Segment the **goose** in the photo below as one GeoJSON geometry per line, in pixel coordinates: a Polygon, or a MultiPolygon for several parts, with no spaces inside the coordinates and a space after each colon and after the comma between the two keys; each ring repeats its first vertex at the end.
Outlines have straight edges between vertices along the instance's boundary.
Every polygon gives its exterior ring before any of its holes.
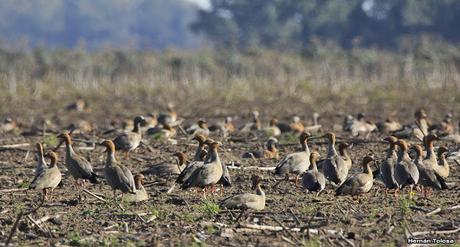
{"type": "Polygon", "coordinates": [[[398,122],[391,118],[387,118],[386,120],[377,124],[378,130],[382,133],[387,134],[398,130],[401,129],[402,125],[398,122]]]}
{"type": "Polygon", "coordinates": [[[194,159],[196,161],[204,161],[207,155],[208,155],[208,151],[205,149],[206,145],[206,137],[202,135],[198,134],[193,137],[192,140],[196,140],[198,142],[198,146],[195,152],[194,159]]]}
{"type": "Polygon", "coordinates": [[[434,144],[433,146],[434,141],[439,140],[439,138],[434,134],[429,134],[423,138],[423,140],[426,152],[426,156],[424,159],[425,164],[429,165],[430,166],[436,171],[437,167],[438,167],[438,163],[436,154],[434,150],[434,144]]]}
{"type": "Polygon", "coordinates": [[[51,152],[46,155],[50,160],[50,167],[43,167],[35,177],[29,186],[29,189],[43,190],[43,195],[42,200],[45,201],[47,200],[48,190],[54,191],[52,190],[57,187],[61,181],[62,176],[60,171],[57,165],[58,158],[56,153],[51,152]]]}
{"type": "Polygon", "coordinates": [[[230,134],[236,131],[236,129],[233,123],[233,118],[229,116],[226,116],[223,122],[219,122],[215,124],[210,126],[209,129],[212,132],[219,131],[225,139],[225,137],[226,137],[230,134]]]}
{"type": "Polygon", "coordinates": [[[446,159],[447,152],[448,150],[447,148],[442,146],[442,147],[439,148],[437,152],[438,158],[437,160],[438,164],[434,169],[437,175],[441,176],[442,178],[446,179],[449,175],[450,170],[448,162],[446,159]]]}
{"type": "Polygon", "coordinates": [[[399,148],[397,162],[395,168],[395,179],[398,185],[397,192],[401,189],[408,185],[410,186],[410,198],[412,195],[413,186],[418,184],[419,178],[419,171],[416,165],[410,158],[407,152],[408,151],[408,147],[407,143],[403,140],[399,140],[395,143],[399,148]]]}
{"type": "Polygon", "coordinates": [[[186,189],[194,187],[203,188],[203,196],[206,197],[207,187],[211,186],[212,193],[214,191],[214,187],[216,183],[218,183],[221,179],[223,174],[223,170],[221,161],[219,157],[217,149],[221,145],[217,142],[213,142],[209,144],[209,155],[207,159],[202,166],[195,170],[191,176],[181,185],[181,189],[185,190],[186,189]]]}
{"type": "Polygon", "coordinates": [[[262,178],[256,174],[251,177],[252,185],[252,190],[256,190],[256,194],[248,193],[239,194],[228,197],[221,201],[220,205],[222,208],[233,209],[239,209],[243,211],[250,209],[255,210],[263,210],[265,207],[265,194],[260,185],[262,178]]]}
{"type": "MultiPolygon", "coordinates": [[[[196,169],[204,165],[204,160],[208,153],[205,149],[206,144],[207,146],[206,138],[201,135],[197,135],[192,139],[198,141],[198,146],[195,152],[195,160],[191,162],[190,161],[187,165],[181,172],[176,180],[176,183],[181,184],[182,184],[193,174],[196,169]]],[[[186,156],[184,153],[176,154],[182,156],[183,160],[187,160],[186,156]]]]}
{"type": "Polygon", "coordinates": [[[369,156],[365,156],[362,161],[363,173],[353,175],[344,182],[336,191],[336,195],[351,195],[353,196],[363,194],[369,192],[373,185],[373,173],[371,169],[369,164],[375,159],[369,156]]]}
{"type": "Polygon", "coordinates": [[[79,184],[79,179],[88,180],[94,184],[98,184],[96,172],[94,172],[90,162],[75,152],[72,145],[72,141],[70,135],[67,133],[63,133],[59,135],[58,134],[58,138],[63,139],[66,147],[65,164],[69,172],[74,178],[77,184],[79,184]]]}
{"type": "Polygon", "coordinates": [[[0,125],[0,133],[7,133],[12,132],[18,128],[17,122],[10,118],[6,118],[0,125]]]}
{"type": "Polygon", "coordinates": [[[207,137],[209,136],[210,132],[210,131],[208,128],[207,122],[205,120],[201,119],[199,120],[198,120],[197,124],[193,125],[186,129],[186,132],[191,135],[193,136],[197,135],[201,135],[207,137]]]}
{"type": "Polygon", "coordinates": [[[313,125],[303,127],[305,132],[313,133],[317,133],[321,130],[322,126],[318,121],[320,116],[319,113],[315,112],[314,112],[312,116],[313,125]]]}
{"type": "Polygon", "coordinates": [[[308,191],[313,191],[317,192],[316,195],[317,197],[321,191],[324,190],[326,181],[324,174],[318,171],[318,169],[316,163],[318,159],[320,156],[318,152],[313,151],[310,155],[310,162],[311,166],[309,170],[302,176],[302,187],[308,191]]]}
{"type": "Polygon", "coordinates": [[[259,112],[257,111],[253,111],[252,114],[252,121],[248,123],[246,123],[241,129],[240,127],[240,132],[248,132],[256,130],[260,130],[262,125],[259,119],[259,112]]]}
{"type": "Polygon", "coordinates": [[[328,141],[328,151],[327,158],[321,162],[323,172],[326,178],[332,182],[337,186],[339,186],[346,180],[347,176],[352,164],[352,161],[345,150],[350,146],[342,142],[339,146],[339,153],[336,152],[335,146],[336,138],[334,133],[330,132],[323,135],[328,141]]]}
{"type": "MultiPolygon", "coordinates": [[[[460,132],[456,132],[456,133],[449,134],[441,136],[440,139],[443,140],[452,142],[458,144],[460,144],[460,132]]],[[[460,129],[460,120],[458,125],[459,131],[460,129]]]]}
{"type": "Polygon", "coordinates": [[[428,129],[430,125],[430,124],[427,118],[427,115],[424,109],[420,109],[415,112],[414,117],[415,115],[415,120],[413,124],[404,126],[399,130],[392,132],[392,136],[393,135],[398,138],[403,138],[408,139],[413,137],[421,141],[423,140],[424,136],[428,135],[428,129]]]}
{"type": "Polygon", "coordinates": [[[264,128],[264,131],[267,136],[273,137],[281,135],[281,131],[279,127],[277,126],[278,122],[279,121],[275,118],[272,118],[268,127],[264,128]]]}
{"type": "Polygon", "coordinates": [[[48,166],[46,163],[45,157],[44,156],[44,152],[43,145],[40,143],[36,143],[36,147],[37,151],[36,157],[38,162],[37,163],[35,171],[35,176],[39,175],[44,169],[48,168],[48,166]]]}
{"type": "Polygon", "coordinates": [[[100,144],[106,147],[105,153],[107,153],[104,171],[104,174],[108,184],[109,184],[113,191],[113,197],[116,202],[116,190],[120,190],[122,193],[122,198],[125,193],[136,194],[136,190],[134,178],[130,170],[118,162],[115,157],[115,147],[114,143],[110,140],[105,140],[100,144]]]}
{"type": "Polygon", "coordinates": [[[265,150],[261,151],[255,151],[247,152],[242,155],[242,158],[248,158],[257,159],[261,158],[272,159],[279,159],[279,155],[278,150],[276,147],[276,143],[278,143],[277,139],[273,137],[270,137],[267,141],[266,145],[267,147],[265,150]]]}
{"type": "Polygon", "coordinates": [[[171,125],[176,125],[177,120],[178,120],[177,116],[177,112],[176,112],[173,104],[169,103],[168,102],[167,108],[167,112],[163,113],[160,113],[160,114],[157,119],[158,123],[162,125],[168,125],[173,126],[171,125]]]}
{"type": "MultiPolygon", "coordinates": [[[[346,115],[348,116],[345,116],[342,126],[342,130],[345,132],[349,132],[351,131],[351,127],[355,120],[356,122],[356,119],[351,115],[346,115]]],[[[359,114],[358,115],[359,117],[359,114]]]]}
{"type": "MultiPolygon", "coordinates": [[[[189,162],[185,168],[183,169],[179,175],[176,180],[176,183],[181,184],[182,184],[187,180],[190,178],[190,177],[196,170],[204,165],[204,161],[198,160],[199,161],[195,160],[196,161],[189,162]]],[[[182,158],[182,159],[186,160],[186,155],[183,153],[177,153],[178,156],[179,154],[182,158]]]]}
{"type": "Polygon", "coordinates": [[[173,157],[175,157],[177,161],[176,163],[166,162],[164,162],[150,166],[148,169],[141,172],[144,175],[153,175],[157,177],[168,177],[172,175],[178,175],[182,173],[180,172],[183,172],[187,159],[186,155],[184,153],[178,152],[173,154],[173,157]]]}
{"type": "Polygon", "coordinates": [[[145,118],[142,116],[137,116],[134,120],[134,126],[131,132],[127,132],[120,135],[116,137],[113,141],[115,145],[116,150],[119,150],[125,152],[125,159],[129,159],[129,152],[135,149],[139,146],[142,139],[142,136],[141,125],[145,124],[145,118]]]}
{"type": "Polygon", "coordinates": [[[414,162],[417,167],[419,171],[419,182],[418,184],[422,186],[422,190],[426,198],[427,194],[427,187],[429,187],[437,189],[443,189],[444,186],[445,188],[445,182],[443,178],[436,174],[436,173],[431,166],[431,165],[424,163],[425,161],[423,158],[423,151],[421,146],[419,145],[414,145],[412,148],[414,149],[416,154],[415,157],[414,162]]]}
{"type": "Polygon", "coordinates": [[[142,174],[138,174],[134,176],[134,179],[136,190],[135,194],[128,194],[127,199],[128,201],[138,203],[143,201],[147,201],[149,198],[148,194],[143,185],[144,180],[144,176],[142,174]]]}
{"type": "Polygon", "coordinates": [[[288,180],[290,174],[296,174],[295,181],[295,185],[298,185],[299,176],[305,172],[309,168],[310,164],[310,150],[307,143],[308,134],[304,132],[299,137],[299,141],[301,145],[301,151],[289,154],[282,159],[277,165],[275,169],[275,175],[285,176],[286,180],[288,180]]]}
{"type": "MultiPolygon", "coordinates": [[[[382,180],[387,189],[396,189],[398,186],[394,176],[395,170],[395,166],[397,162],[396,143],[398,140],[395,136],[390,136],[386,138],[385,137],[384,141],[388,142],[390,146],[387,150],[386,156],[383,162],[381,163],[380,168],[380,172],[382,180]]],[[[387,190],[385,190],[386,194],[387,190]]]]}
{"type": "Polygon", "coordinates": [[[150,136],[153,136],[154,139],[160,139],[164,138],[167,139],[171,138],[175,136],[177,132],[171,125],[167,124],[162,124],[164,125],[157,125],[156,127],[147,129],[146,134],[150,136]]]}
{"type": "Polygon", "coordinates": [[[430,126],[429,131],[433,133],[435,133],[439,136],[444,136],[451,135],[455,133],[455,128],[453,123],[452,118],[453,117],[451,113],[448,113],[444,118],[441,123],[433,125],[430,126]]]}
{"type": "Polygon", "coordinates": [[[362,135],[366,138],[368,138],[371,132],[372,132],[377,128],[375,124],[370,121],[365,120],[365,114],[363,113],[359,113],[357,119],[354,120],[351,124],[349,128],[351,132],[354,137],[362,135]]]}
{"type": "Polygon", "coordinates": [[[288,124],[282,124],[284,123],[278,124],[278,126],[282,132],[289,132],[300,133],[304,132],[305,127],[304,126],[299,116],[295,115],[294,117],[293,115],[291,122],[288,124]]]}
{"type": "Polygon", "coordinates": [[[86,102],[83,98],[84,97],[79,96],[76,101],[67,105],[66,110],[69,111],[73,111],[80,112],[89,111],[89,109],[86,102]]]}

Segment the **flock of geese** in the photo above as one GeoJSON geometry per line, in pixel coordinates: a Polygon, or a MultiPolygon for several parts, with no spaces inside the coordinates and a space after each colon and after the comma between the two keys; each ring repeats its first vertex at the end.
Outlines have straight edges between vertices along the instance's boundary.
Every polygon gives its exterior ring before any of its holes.
{"type": "MultiPolygon", "coordinates": [[[[144,176],[172,174],[177,175],[176,183],[184,190],[193,188],[200,189],[204,197],[209,193],[214,194],[218,189],[222,194],[224,188],[233,184],[227,165],[219,158],[219,147],[223,144],[208,137],[211,133],[218,132],[225,139],[236,133],[263,133],[267,140],[264,150],[244,153],[241,157],[254,159],[263,158],[276,160],[277,164],[273,174],[284,178],[278,182],[293,180],[295,185],[319,196],[329,183],[337,195],[346,195],[357,196],[367,193],[372,189],[375,177],[381,179],[386,188],[385,196],[389,190],[393,190],[396,197],[404,188],[409,187],[409,195],[413,195],[413,189],[423,192],[424,196],[429,196],[432,190],[443,190],[450,189],[445,180],[449,175],[449,163],[446,156],[458,155],[441,146],[435,149],[435,142],[441,139],[455,142],[458,138],[452,120],[452,115],[448,113],[440,124],[430,124],[423,109],[416,111],[414,124],[402,125],[391,119],[375,124],[366,120],[365,115],[360,113],[357,117],[347,116],[343,124],[343,130],[350,132],[352,136],[369,137],[371,132],[380,131],[386,136],[383,140],[388,146],[384,160],[377,160],[374,154],[365,155],[361,160],[362,172],[349,175],[353,163],[349,154],[350,144],[344,142],[336,143],[336,134],[329,132],[313,137],[311,133],[321,133],[322,126],[318,122],[319,115],[314,113],[312,126],[304,126],[296,115],[290,123],[279,123],[276,119],[272,119],[268,127],[263,127],[258,112],[254,112],[250,122],[239,128],[233,125],[232,118],[228,117],[222,122],[208,127],[206,120],[199,120],[197,124],[182,128],[174,108],[169,107],[168,112],[158,115],[136,116],[131,124],[125,124],[131,131],[126,131],[112,139],[104,140],[99,144],[105,148],[106,157],[103,175],[97,174],[93,169],[92,164],[73,148],[71,132],[61,133],[58,137],[65,145],[64,163],[68,173],[75,179],[76,186],[84,186],[87,181],[97,185],[103,177],[113,191],[114,200],[117,200],[117,190],[127,196],[127,200],[138,202],[147,200],[150,196],[143,186],[144,176]],[[129,154],[138,147],[146,136],[161,136],[171,141],[179,130],[193,136],[192,141],[198,143],[193,159],[189,161],[186,154],[182,152],[175,153],[177,164],[157,164],[136,175],[116,157],[116,152],[123,152],[125,159],[129,159],[129,154]],[[299,151],[280,156],[277,147],[278,142],[276,137],[287,131],[298,135],[300,146],[299,151]],[[311,151],[307,140],[322,138],[327,142],[327,152],[322,160],[319,151],[311,151]],[[376,162],[378,169],[373,171],[369,165],[376,162]],[[408,140],[415,144],[409,146],[408,140]]],[[[58,154],[52,151],[45,153],[43,144],[36,143],[37,163],[35,177],[30,184],[30,189],[43,190],[43,200],[48,200],[51,193],[60,183],[62,176],[58,166],[58,154]]],[[[259,174],[251,177],[253,193],[246,193],[234,195],[222,200],[221,206],[226,208],[262,210],[265,206],[265,194],[261,187],[263,179],[259,174]]],[[[12,123],[8,119],[8,126],[2,125],[3,130],[12,123]]]]}

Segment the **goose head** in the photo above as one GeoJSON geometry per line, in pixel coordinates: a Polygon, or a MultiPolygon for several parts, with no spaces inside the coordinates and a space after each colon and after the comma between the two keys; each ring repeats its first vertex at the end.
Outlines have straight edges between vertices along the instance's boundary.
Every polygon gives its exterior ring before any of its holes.
{"type": "Polygon", "coordinates": [[[329,132],[327,133],[326,133],[323,137],[327,139],[330,142],[328,143],[334,144],[336,140],[336,137],[334,133],[330,132],[329,132]]]}
{"type": "Polygon", "coordinates": [[[428,118],[427,117],[427,115],[424,109],[420,108],[422,109],[418,109],[415,113],[414,115],[417,120],[424,119],[428,118]]]}
{"type": "Polygon", "coordinates": [[[318,152],[314,151],[312,151],[310,155],[310,163],[315,164],[317,163],[315,162],[319,159],[320,155],[318,152]]]}
{"type": "Polygon", "coordinates": [[[251,179],[252,183],[252,190],[255,190],[257,187],[262,181],[262,177],[261,177],[257,175],[252,175],[251,179]]]}
{"type": "Polygon", "coordinates": [[[144,184],[144,175],[140,174],[138,174],[134,176],[134,179],[136,188],[138,188],[144,184]]]}
{"type": "Polygon", "coordinates": [[[278,119],[276,118],[272,118],[270,121],[269,125],[272,127],[277,125],[278,123],[278,119]]]}
{"type": "Polygon", "coordinates": [[[307,140],[310,135],[306,132],[302,132],[299,137],[299,140],[301,144],[303,144],[307,143],[307,140]]]}
{"type": "Polygon", "coordinates": [[[175,152],[173,156],[177,158],[178,162],[179,166],[180,165],[184,164],[187,159],[187,157],[185,153],[181,152],[175,152]]]}
{"type": "Polygon", "coordinates": [[[422,157],[423,155],[423,148],[419,145],[413,145],[412,148],[415,152],[416,153],[416,157],[422,157]]]}
{"type": "Polygon", "coordinates": [[[59,134],[57,137],[62,140],[68,145],[72,143],[70,135],[68,132],[64,132],[64,133],[59,134]]]}
{"type": "Polygon", "coordinates": [[[203,119],[200,119],[197,124],[198,124],[199,127],[203,129],[204,129],[208,128],[207,123],[207,121],[203,119]]]}
{"type": "Polygon", "coordinates": [[[206,137],[202,136],[204,135],[198,134],[194,136],[192,140],[194,140],[199,141],[197,142],[201,145],[205,143],[206,139],[206,137]]]}
{"type": "Polygon", "coordinates": [[[105,146],[103,147],[106,147],[105,153],[106,152],[110,154],[114,154],[115,152],[115,147],[114,143],[110,140],[105,140],[99,145],[105,146]]]}
{"type": "Polygon", "coordinates": [[[402,151],[407,152],[408,150],[408,145],[406,141],[402,140],[398,140],[396,143],[397,147],[398,145],[402,151]]]}
{"type": "Polygon", "coordinates": [[[45,156],[45,157],[49,158],[51,162],[50,161],[50,166],[52,167],[57,164],[58,157],[56,153],[52,151],[48,152],[45,156]]]}

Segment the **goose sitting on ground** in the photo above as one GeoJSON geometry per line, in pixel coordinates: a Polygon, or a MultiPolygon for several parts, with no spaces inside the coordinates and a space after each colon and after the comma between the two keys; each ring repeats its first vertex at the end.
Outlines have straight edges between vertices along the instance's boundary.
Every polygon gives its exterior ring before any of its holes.
{"type": "Polygon", "coordinates": [[[276,143],[278,143],[277,139],[273,137],[272,137],[270,138],[269,138],[266,144],[266,149],[262,151],[255,151],[247,152],[242,155],[242,158],[248,158],[257,159],[261,158],[272,159],[278,159],[279,157],[278,149],[276,147],[276,143]]]}
{"type": "Polygon", "coordinates": [[[221,208],[234,209],[240,209],[243,211],[250,209],[257,210],[263,210],[265,207],[265,194],[260,185],[262,178],[256,175],[251,176],[252,185],[252,189],[256,191],[256,194],[246,193],[231,196],[223,200],[220,204],[221,208]]]}
{"type": "Polygon", "coordinates": [[[169,161],[161,162],[162,163],[152,165],[147,169],[141,172],[143,175],[147,176],[164,177],[168,177],[172,175],[179,175],[184,170],[187,159],[186,155],[184,153],[178,152],[173,154],[173,157],[177,158],[176,159],[176,163],[175,163],[169,161]]]}
{"type": "Polygon", "coordinates": [[[240,128],[240,132],[248,132],[258,130],[260,130],[262,126],[259,117],[259,112],[257,111],[253,111],[252,114],[252,121],[248,123],[247,123],[242,127],[240,128]]]}
{"type": "Polygon", "coordinates": [[[353,175],[344,182],[336,191],[336,195],[351,195],[353,196],[363,194],[369,192],[373,185],[373,173],[370,167],[370,162],[375,160],[369,156],[365,156],[362,161],[363,173],[353,175]]]}
{"type": "Polygon", "coordinates": [[[385,121],[377,123],[378,130],[382,133],[387,134],[394,131],[401,129],[402,125],[398,122],[391,118],[387,118],[385,121]]]}
{"type": "Polygon", "coordinates": [[[134,179],[136,190],[135,194],[128,194],[127,199],[128,201],[137,203],[148,200],[149,198],[148,194],[143,185],[144,180],[144,176],[142,174],[138,174],[134,176],[134,179]]]}

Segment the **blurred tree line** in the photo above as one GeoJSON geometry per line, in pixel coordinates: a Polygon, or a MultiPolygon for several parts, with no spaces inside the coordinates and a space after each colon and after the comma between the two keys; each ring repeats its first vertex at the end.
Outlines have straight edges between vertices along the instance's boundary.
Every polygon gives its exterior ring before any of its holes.
{"type": "Polygon", "coordinates": [[[456,0],[211,0],[213,8],[209,10],[200,10],[197,19],[191,26],[194,31],[203,34],[218,45],[237,47],[249,47],[260,46],[274,48],[305,48],[313,42],[326,40],[334,42],[345,48],[360,46],[387,48],[394,48],[424,36],[431,36],[455,43],[460,41],[460,33],[457,29],[460,24],[460,1],[456,0]]]}
{"type": "Polygon", "coordinates": [[[427,35],[455,44],[460,41],[460,32],[456,30],[460,22],[460,0],[210,0],[211,8],[200,9],[189,0],[5,0],[0,3],[0,39],[15,44],[22,44],[27,47],[43,46],[72,48],[81,46],[92,49],[107,45],[118,47],[145,48],[156,48],[163,49],[169,46],[189,48],[199,46],[203,36],[219,47],[229,47],[240,48],[255,47],[287,49],[311,48],[314,42],[330,41],[346,48],[358,46],[386,48],[401,47],[427,35]]]}
{"type": "Polygon", "coordinates": [[[16,43],[20,40],[20,45],[28,47],[43,46],[69,48],[81,47],[93,49],[105,46],[140,48],[164,48],[169,46],[182,47],[196,46],[198,42],[197,36],[192,33],[188,26],[196,18],[197,6],[183,0],[57,0],[1,0],[0,5],[0,39],[10,43],[16,43]]]}

